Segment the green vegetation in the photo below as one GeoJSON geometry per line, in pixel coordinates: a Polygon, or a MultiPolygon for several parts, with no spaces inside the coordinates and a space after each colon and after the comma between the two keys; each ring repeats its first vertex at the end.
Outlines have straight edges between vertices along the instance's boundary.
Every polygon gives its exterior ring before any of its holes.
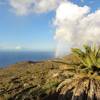
{"type": "Polygon", "coordinates": [[[86,70],[84,71],[88,70],[86,71],[92,71],[92,73],[96,72],[94,71],[99,72],[100,68],[100,46],[98,49],[96,46],[92,47],[87,45],[84,45],[84,50],[83,51],[77,48],[73,48],[72,50],[73,54],[74,54],[80,58],[81,64],[82,66],[80,67],[84,67],[82,68],[86,70]]]}
{"type": "Polygon", "coordinates": [[[96,46],[92,47],[87,45],[84,45],[84,49],[82,50],[77,48],[73,48],[72,51],[75,56],[79,58],[80,62],[80,64],[78,63],[80,65],[76,65],[75,63],[75,67],[73,69],[79,70],[74,72],[76,72],[75,75],[74,75],[72,80],[68,81],[67,79],[61,83],[60,84],[57,89],[57,90],[60,94],[58,98],[60,99],[58,100],[100,100],[100,86],[99,88],[100,84],[100,46],[98,49],[96,46]]]}

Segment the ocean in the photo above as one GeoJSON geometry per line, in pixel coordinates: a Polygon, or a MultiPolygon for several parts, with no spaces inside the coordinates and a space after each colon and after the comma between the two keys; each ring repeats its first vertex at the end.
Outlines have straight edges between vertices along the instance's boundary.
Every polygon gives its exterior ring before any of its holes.
{"type": "Polygon", "coordinates": [[[1,52],[0,53],[0,67],[6,67],[12,64],[14,64],[18,62],[27,61],[38,61],[50,59],[54,58],[54,53],[52,52],[32,52],[28,51],[20,52],[16,52],[12,51],[14,52],[8,51],[10,52],[3,51],[1,52]]]}

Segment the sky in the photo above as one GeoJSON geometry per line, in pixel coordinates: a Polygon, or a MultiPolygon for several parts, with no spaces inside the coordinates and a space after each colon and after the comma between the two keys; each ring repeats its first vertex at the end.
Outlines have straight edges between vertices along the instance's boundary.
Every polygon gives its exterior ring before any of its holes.
{"type": "MultiPolygon", "coordinates": [[[[60,4],[60,3],[64,1],[65,0],[0,0],[0,50],[22,50],[41,51],[53,51],[57,48],[56,47],[57,42],[56,42],[54,34],[56,29],[53,22],[55,19],[56,14],[56,10],[60,4]]],[[[100,0],[70,0],[70,2],[72,2],[80,6],[84,6],[86,5],[90,7],[91,8],[91,12],[95,12],[98,9],[100,9],[100,0]]]]}

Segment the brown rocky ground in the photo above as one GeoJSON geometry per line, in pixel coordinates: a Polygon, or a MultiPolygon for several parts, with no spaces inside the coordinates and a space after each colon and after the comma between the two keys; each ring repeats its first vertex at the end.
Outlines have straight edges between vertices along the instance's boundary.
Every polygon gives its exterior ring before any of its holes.
{"type": "MultiPolygon", "coordinates": [[[[72,85],[71,84],[71,83],[74,84],[75,82],[79,82],[77,81],[73,82],[73,80],[76,76],[77,70],[79,70],[74,68],[72,71],[72,69],[76,63],[76,66],[79,62],[80,63],[79,59],[72,55],[70,55],[62,58],[50,60],[37,62],[27,61],[29,62],[20,62],[13,65],[11,65],[5,68],[1,68],[0,71],[0,100],[69,100],[67,99],[63,99],[67,97],[65,96],[68,95],[69,96],[70,94],[66,94],[67,89],[66,88],[65,90],[66,84],[64,88],[63,81],[64,82],[66,83],[70,83],[68,87],[72,86],[72,88],[75,85],[72,85]],[[62,88],[60,92],[57,91],[57,88],[59,88],[59,85],[61,89],[62,88]],[[63,96],[59,96],[62,94],[64,94],[63,96]],[[62,85],[63,87],[61,87],[62,85]]],[[[77,87],[81,86],[77,84],[75,87],[76,90],[76,86],[79,86],[77,87]]],[[[75,99],[76,100],[84,100],[82,99],[75,99]]],[[[71,89],[74,91],[74,88],[71,89]]],[[[69,99],[70,100],[75,100],[73,99],[69,99]]],[[[75,91],[74,95],[76,93],[75,91]]],[[[98,98],[97,100],[99,100],[98,98]]]]}
{"type": "Polygon", "coordinates": [[[56,88],[60,82],[61,82],[67,78],[69,78],[73,77],[74,73],[75,72],[70,72],[66,69],[70,66],[66,64],[66,61],[70,63],[71,62],[75,62],[76,58],[74,58],[74,56],[68,56],[63,58],[51,60],[36,62],[28,61],[30,62],[23,62],[17,63],[13,65],[9,66],[6,68],[4,68],[0,69],[0,100],[54,100],[52,99],[56,100],[57,98],[57,93],[55,93],[56,89],[56,88]]]}

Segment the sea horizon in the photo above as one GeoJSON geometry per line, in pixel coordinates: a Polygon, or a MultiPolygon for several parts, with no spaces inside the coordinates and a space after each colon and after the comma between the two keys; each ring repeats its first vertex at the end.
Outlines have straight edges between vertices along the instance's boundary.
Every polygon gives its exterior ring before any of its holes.
{"type": "Polygon", "coordinates": [[[15,64],[19,62],[28,61],[40,61],[52,59],[55,57],[54,54],[54,52],[52,51],[0,51],[0,68],[9,66],[10,65],[15,64]]]}

